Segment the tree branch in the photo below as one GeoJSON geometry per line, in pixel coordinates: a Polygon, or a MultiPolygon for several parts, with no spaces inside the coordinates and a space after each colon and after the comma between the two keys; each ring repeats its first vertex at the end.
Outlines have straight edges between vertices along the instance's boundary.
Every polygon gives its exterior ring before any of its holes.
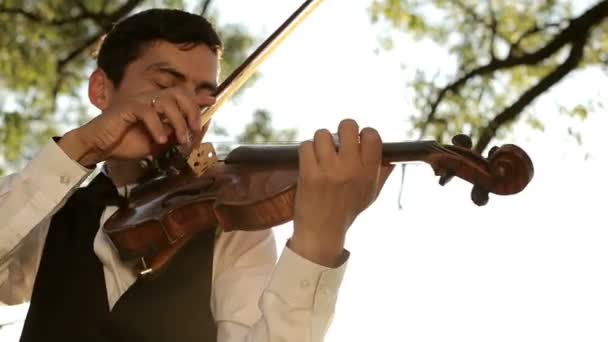
{"type": "Polygon", "coordinates": [[[492,9],[491,0],[489,0],[490,4],[489,3],[491,13],[492,15],[492,19],[490,23],[489,23],[483,18],[472,8],[463,3],[461,0],[451,0],[452,4],[453,4],[460,9],[474,21],[484,26],[491,31],[494,37],[499,37],[506,42],[510,44],[511,43],[508,37],[504,36],[499,31],[498,33],[496,20],[494,12],[492,9]]]}
{"type": "Polygon", "coordinates": [[[492,2],[492,0],[488,0],[488,5],[491,18],[491,28],[490,26],[491,34],[489,44],[489,51],[491,58],[492,61],[496,59],[495,47],[495,43],[498,32],[498,24],[496,18],[496,14],[493,7],[492,2]]]}
{"type": "Polygon", "coordinates": [[[212,2],[212,0],[205,0],[202,7],[201,16],[205,16],[208,10],[210,5],[212,2]]]}
{"type": "Polygon", "coordinates": [[[127,2],[112,13],[107,16],[106,22],[102,26],[104,30],[108,30],[115,22],[124,17],[134,10],[138,6],[144,1],[142,0],[128,0],[127,2]]]}
{"type": "MultiPolygon", "coordinates": [[[[545,45],[534,52],[516,56],[511,55],[504,59],[495,59],[466,73],[456,80],[439,90],[435,99],[431,104],[427,116],[426,122],[432,122],[436,114],[437,108],[446,95],[450,92],[455,93],[471,79],[475,77],[492,73],[500,70],[517,66],[528,65],[536,65],[557,52],[567,45],[575,41],[588,34],[590,30],[608,16],[608,0],[603,0],[592,7],[578,17],[571,20],[569,25],[564,29],[554,36],[552,40],[545,45]]],[[[423,132],[426,131],[426,125],[423,125],[423,132]]]]}
{"type": "Polygon", "coordinates": [[[491,29],[491,25],[485,20],[480,16],[478,14],[474,9],[468,6],[461,1],[459,0],[451,0],[452,4],[459,8],[474,21],[483,25],[490,29],[491,29]]]}
{"type": "Polygon", "coordinates": [[[581,61],[584,54],[584,49],[589,35],[587,35],[574,42],[569,55],[567,59],[550,73],[542,79],[535,85],[522,94],[520,98],[510,106],[506,108],[499,114],[495,118],[490,121],[488,125],[481,130],[480,136],[474,148],[475,151],[482,152],[488,145],[491,140],[496,134],[497,130],[502,126],[513,121],[520,115],[524,108],[534,101],[538,97],[560,81],[567,75],[576,68],[581,61]]]}
{"type": "MultiPolygon", "coordinates": [[[[75,23],[82,20],[90,19],[100,26],[107,27],[107,22],[113,21],[124,16],[132,11],[136,7],[144,0],[129,0],[115,11],[110,13],[100,12],[90,12],[83,3],[77,2],[76,4],[81,11],[81,13],[72,17],[51,19],[46,18],[36,13],[28,11],[23,8],[16,8],[0,5],[0,15],[5,14],[13,14],[20,15],[39,24],[51,26],[60,26],[75,23]]],[[[104,10],[106,6],[104,2],[104,10]]]]}
{"type": "MultiPolygon", "coordinates": [[[[67,64],[73,60],[77,57],[83,52],[89,48],[99,40],[103,34],[103,32],[99,32],[99,33],[93,36],[88,39],[75,49],[71,52],[64,58],[60,59],[57,63],[56,71],[57,75],[57,80],[54,86],[53,85],[52,96],[54,100],[57,97],[64,80],[64,70],[67,64]]],[[[53,112],[55,109],[55,101],[53,101],[53,112]]]]}
{"type": "Polygon", "coordinates": [[[35,13],[27,11],[22,8],[11,8],[0,5],[0,14],[15,14],[20,15],[30,20],[44,25],[55,26],[59,26],[76,22],[86,19],[95,19],[88,13],[82,13],[78,15],[72,17],[55,19],[47,19],[35,13]]]}
{"type": "Polygon", "coordinates": [[[65,57],[59,60],[58,60],[56,68],[57,78],[52,90],[53,102],[53,111],[55,110],[56,100],[64,80],[64,70],[68,64],[79,56],[93,45],[104,35],[106,31],[110,30],[112,25],[117,21],[128,14],[138,6],[140,5],[143,0],[129,0],[129,1],[117,9],[110,13],[97,13],[85,12],[92,17],[97,18],[96,23],[99,27],[99,31],[79,45],[65,57]]]}
{"type": "Polygon", "coordinates": [[[563,25],[563,22],[558,22],[556,23],[548,23],[539,27],[538,23],[537,23],[529,29],[521,34],[517,39],[510,47],[509,51],[508,56],[512,56],[514,51],[517,49],[520,49],[521,42],[526,38],[534,34],[542,32],[550,28],[558,28],[563,25]]]}

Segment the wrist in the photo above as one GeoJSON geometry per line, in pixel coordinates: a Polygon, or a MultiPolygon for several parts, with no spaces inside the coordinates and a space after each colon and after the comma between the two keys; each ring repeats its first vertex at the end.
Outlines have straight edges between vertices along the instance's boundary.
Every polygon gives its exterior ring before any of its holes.
{"type": "Polygon", "coordinates": [[[93,153],[94,149],[92,147],[81,135],[81,127],[68,132],[60,138],[57,144],[66,154],[71,159],[88,168],[94,168],[96,164],[102,160],[93,153]]]}
{"type": "Polygon", "coordinates": [[[305,233],[294,231],[293,235],[286,245],[297,254],[306,259],[317,264],[327,267],[335,268],[339,266],[343,263],[344,255],[344,246],[345,236],[332,236],[328,234],[321,236],[317,234],[305,233]]]}

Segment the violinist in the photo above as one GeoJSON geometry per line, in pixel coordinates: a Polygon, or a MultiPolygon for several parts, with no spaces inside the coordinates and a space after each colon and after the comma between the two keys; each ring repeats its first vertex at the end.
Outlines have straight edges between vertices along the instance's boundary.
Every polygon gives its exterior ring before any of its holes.
{"type": "Polygon", "coordinates": [[[147,156],[156,154],[169,144],[189,146],[200,143],[209,125],[201,126],[200,110],[213,104],[223,44],[210,23],[201,16],[177,10],[152,9],[130,16],[117,23],[101,43],[97,58],[97,67],[90,76],[87,96],[100,113],[89,122],[47,142],[23,170],[1,179],[0,191],[0,301],[7,305],[31,302],[20,341],[218,341],[225,342],[248,341],[322,341],[330,324],[349,254],[344,248],[346,232],[358,215],[373,202],[380,190],[381,139],[374,129],[360,129],[352,119],[341,122],[337,129],[340,146],[338,153],[328,129],[317,130],[313,139],[299,145],[299,177],[294,209],[293,234],[280,253],[276,252],[272,230],[223,232],[219,226],[217,231],[202,232],[185,247],[162,274],[149,280],[140,280],[132,263],[121,260],[101,226],[117,210],[121,198],[127,197],[142,175],[140,161],[147,156]],[[101,170],[87,185],[83,184],[97,169],[101,170]]]}

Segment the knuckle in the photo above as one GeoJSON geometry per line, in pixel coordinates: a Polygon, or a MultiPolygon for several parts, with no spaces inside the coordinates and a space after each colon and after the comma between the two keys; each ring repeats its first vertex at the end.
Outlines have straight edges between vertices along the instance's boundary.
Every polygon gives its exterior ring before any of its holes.
{"type": "Polygon", "coordinates": [[[330,175],[326,178],[328,178],[327,182],[331,184],[334,187],[345,187],[353,183],[353,179],[347,176],[341,175],[330,175]]]}
{"type": "Polygon", "coordinates": [[[179,87],[170,87],[172,88],[167,88],[166,90],[168,94],[174,97],[178,97],[181,96],[181,92],[179,87]]]}
{"type": "Polygon", "coordinates": [[[344,186],[352,184],[356,181],[356,175],[352,171],[348,171],[343,169],[341,172],[336,171],[332,172],[329,172],[326,174],[327,182],[335,186],[344,186]]]}
{"type": "Polygon", "coordinates": [[[310,172],[312,173],[307,173],[306,175],[308,179],[309,183],[319,185],[324,185],[328,183],[328,180],[325,174],[321,172],[310,172]]]}
{"type": "Polygon", "coordinates": [[[194,102],[193,101],[190,96],[189,96],[180,88],[177,87],[172,89],[172,94],[176,100],[190,104],[194,102]]]}
{"type": "Polygon", "coordinates": [[[316,171],[314,172],[304,172],[300,173],[299,177],[302,185],[308,188],[317,189],[326,189],[328,186],[328,182],[326,176],[321,172],[316,171]]]}
{"type": "Polygon", "coordinates": [[[165,100],[163,103],[168,106],[174,108],[179,101],[180,96],[178,90],[177,92],[177,88],[171,88],[167,89],[167,95],[163,97],[160,97],[165,100]]]}
{"type": "Polygon", "coordinates": [[[187,128],[183,120],[175,120],[177,121],[173,123],[173,126],[177,133],[182,135],[186,133],[187,133],[187,128]]]}
{"type": "Polygon", "coordinates": [[[142,117],[147,117],[154,116],[158,115],[159,110],[155,107],[147,106],[142,104],[138,104],[133,110],[141,114],[142,117]]]}
{"type": "Polygon", "coordinates": [[[175,98],[170,98],[166,103],[166,110],[172,112],[172,114],[179,114],[179,110],[180,108],[178,104],[178,102],[176,102],[175,98]]]}

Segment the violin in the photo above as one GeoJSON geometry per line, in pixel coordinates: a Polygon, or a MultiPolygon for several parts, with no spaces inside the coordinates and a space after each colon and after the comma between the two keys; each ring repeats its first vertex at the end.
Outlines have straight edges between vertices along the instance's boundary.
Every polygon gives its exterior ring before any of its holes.
{"type": "MultiPolygon", "coordinates": [[[[194,162],[203,168],[201,177],[194,172],[157,178],[133,189],[128,199],[128,204],[120,209],[105,222],[104,229],[119,253],[121,259],[128,260],[137,258],[141,260],[141,274],[147,274],[162,269],[180,249],[187,242],[198,232],[219,227],[224,231],[268,229],[292,220],[295,194],[298,180],[298,144],[274,145],[245,145],[237,147],[220,160],[210,144],[202,144],[196,152],[205,160],[194,162]]],[[[383,179],[389,175],[396,162],[422,161],[429,164],[440,179],[441,186],[455,176],[473,184],[471,195],[473,202],[478,205],[486,205],[490,194],[509,195],[520,193],[533,178],[533,164],[527,154],[518,146],[509,144],[492,149],[487,159],[470,149],[470,139],[462,134],[453,138],[454,145],[441,145],[434,141],[402,142],[383,143],[383,179]]]]}
{"type": "MultiPolygon", "coordinates": [[[[211,143],[202,143],[186,156],[175,145],[144,167],[155,166],[156,174],[133,188],[125,202],[104,224],[103,229],[123,260],[139,260],[138,271],[140,276],[151,277],[169,265],[174,256],[198,233],[211,229],[220,229],[226,232],[270,229],[293,219],[295,194],[297,189],[299,164],[298,155],[299,144],[241,145],[220,158],[211,143]]],[[[468,136],[460,134],[454,137],[451,144],[441,144],[433,140],[421,141],[387,142],[382,145],[382,182],[390,175],[396,163],[423,162],[431,166],[441,185],[445,185],[452,177],[457,177],[473,185],[471,195],[472,201],[480,207],[488,202],[489,194],[512,195],[521,192],[533,178],[534,170],[532,161],[523,149],[512,144],[491,148],[486,159],[472,148],[472,142],[468,136]]],[[[223,102],[251,75],[253,70],[287,33],[319,4],[320,0],[307,0],[238,68],[219,86],[216,104],[202,113],[204,126],[223,102]]]]}

